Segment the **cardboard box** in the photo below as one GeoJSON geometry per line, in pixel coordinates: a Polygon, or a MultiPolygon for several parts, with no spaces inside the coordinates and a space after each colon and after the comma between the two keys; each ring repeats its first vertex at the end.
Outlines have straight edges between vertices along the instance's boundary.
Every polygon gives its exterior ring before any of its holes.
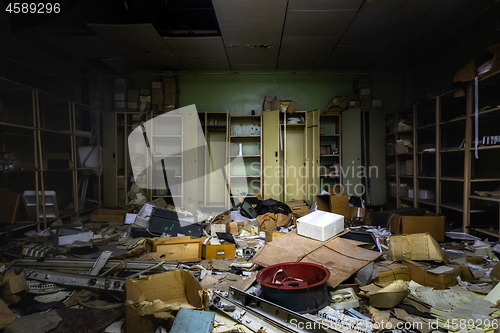
{"type": "Polygon", "coordinates": [[[271,111],[272,109],[272,102],[264,102],[263,105],[263,110],[266,111],[271,111]]]}
{"type": "Polygon", "coordinates": [[[358,94],[348,94],[347,97],[350,101],[359,101],[360,99],[360,95],[358,94]]]}
{"type": "Polygon", "coordinates": [[[128,214],[128,210],[103,209],[97,209],[90,214],[90,221],[93,222],[124,222],[125,216],[127,212],[128,214]]]}
{"type": "Polygon", "coordinates": [[[390,231],[395,234],[414,234],[428,232],[436,241],[444,241],[445,235],[445,225],[446,217],[441,215],[437,215],[431,212],[427,212],[422,216],[411,216],[393,215],[391,219],[387,222],[390,224],[390,231]]]}
{"type": "Polygon", "coordinates": [[[22,272],[16,275],[14,272],[8,271],[4,273],[3,280],[2,284],[5,283],[0,289],[0,298],[8,304],[15,304],[19,302],[29,290],[26,281],[25,274],[22,272]]]}
{"type": "Polygon", "coordinates": [[[66,245],[71,244],[77,241],[84,242],[88,242],[93,240],[94,234],[93,232],[87,229],[82,227],[78,228],[72,228],[59,227],[55,228],[51,228],[50,234],[50,238],[53,243],[58,246],[66,245]]]}
{"type": "Polygon", "coordinates": [[[413,160],[407,160],[403,161],[400,161],[400,174],[403,175],[413,175],[414,168],[413,167],[413,160]]]}
{"type": "Polygon", "coordinates": [[[134,333],[153,332],[164,322],[161,316],[154,316],[157,312],[161,313],[175,311],[178,307],[178,303],[187,303],[200,310],[208,310],[208,292],[202,288],[200,284],[196,278],[188,272],[183,270],[177,270],[158,274],[154,274],[139,278],[129,279],[125,282],[125,294],[126,302],[125,306],[126,328],[126,333],[134,333]],[[144,302],[152,302],[159,299],[161,306],[153,307],[146,307],[144,302]]]}
{"type": "Polygon", "coordinates": [[[317,210],[297,220],[297,232],[299,235],[322,241],[325,241],[338,234],[344,230],[344,216],[323,211],[317,210]]]}
{"type": "Polygon", "coordinates": [[[424,189],[419,189],[418,194],[418,199],[427,200],[431,200],[435,199],[435,192],[434,190],[424,189]]]}
{"type": "Polygon", "coordinates": [[[272,110],[281,110],[281,101],[276,99],[272,101],[272,107],[271,105],[272,110]]]}
{"type": "Polygon", "coordinates": [[[349,198],[347,194],[338,194],[334,195],[319,195],[316,197],[318,210],[326,211],[329,212],[344,216],[344,220],[350,220],[350,213],[349,198]]]}
{"type": "Polygon", "coordinates": [[[123,112],[126,111],[126,107],[127,105],[126,101],[114,101],[115,111],[123,112]]]}
{"type": "Polygon", "coordinates": [[[408,197],[408,184],[404,183],[400,183],[400,196],[403,197],[408,197]]]}
{"type": "Polygon", "coordinates": [[[350,101],[349,104],[348,109],[356,109],[361,108],[361,102],[359,101],[350,101]]]}
{"type": "Polygon", "coordinates": [[[133,82],[127,78],[115,78],[115,89],[120,90],[127,90],[133,88],[133,82]]]}
{"type": "Polygon", "coordinates": [[[163,94],[163,82],[152,82],[151,89],[152,87],[152,93],[159,93],[163,94]]]}
{"type": "Polygon", "coordinates": [[[139,108],[139,103],[137,101],[131,102],[133,101],[129,101],[128,103],[127,101],[127,111],[132,112],[137,111],[139,108]]]}
{"type": "Polygon", "coordinates": [[[202,244],[202,258],[205,259],[215,259],[234,258],[235,256],[235,244],[222,244],[218,245],[202,244]]]}
{"type": "Polygon", "coordinates": [[[332,154],[332,150],[331,145],[320,145],[320,155],[328,155],[332,154]]]}
{"type": "Polygon", "coordinates": [[[411,148],[404,144],[405,143],[401,140],[398,140],[395,145],[395,150],[396,154],[405,154],[412,153],[412,148],[411,148]]]}
{"type": "Polygon", "coordinates": [[[369,99],[364,99],[360,101],[360,108],[365,109],[371,109],[371,100],[369,99]]]}
{"type": "Polygon", "coordinates": [[[147,96],[151,95],[151,90],[149,89],[140,89],[139,91],[139,95],[142,96],[147,96]]]}
{"type": "Polygon", "coordinates": [[[359,89],[359,94],[361,102],[363,100],[371,100],[371,92],[370,88],[361,88],[363,89],[359,89]]]}
{"type": "Polygon", "coordinates": [[[374,267],[377,271],[378,275],[373,281],[373,283],[378,284],[387,284],[392,282],[398,280],[410,281],[410,274],[408,266],[400,263],[389,261],[384,261],[375,263],[374,267]]]}
{"type": "Polygon", "coordinates": [[[139,90],[127,90],[127,101],[132,102],[137,102],[139,99],[139,90]]]}
{"type": "Polygon", "coordinates": [[[296,102],[292,100],[288,102],[290,103],[289,104],[286,110],[286,112],[290,114],[295,113],[293,112],[297,109],[298,105],[298,102],[296,102]]]}
{"type": "Polygon", "coordinates": [[[277,239],[287,234],[282,232],[276,231],[265,231],[265,242],[267,243],[272,242],[272,241],[277,239]]]}
{"type": "Polygon", "coordinates": [[[350,207],[350,219],[353,220],[364,220],[366,215],[366,208],[356,207],[350,207]]]}
{"type": "Polygon", "coordinates": [[[333,289],[353,275],[357,273],[360,269],[381,256],[382,252],[367,250],[357,246],[337,236],[323,242],[298,235],[295,229],[285,235],[264,246],[252,259],[253,262],[265,267],[276,264],[288,262],[311,262],[322,265],[331,272],[327,285],[333,289]]]}
{"type": "Polygon", "coordinates": [[[201,261],[202,255],[202,243],[204,239],[190,236],[185,236],[183,237],[151,238],[146,240],[146,247],[149,251],[161,253],[165,255],[164,261],[179,262],[192,262],[201,261]]]}
{"type": "Polygon", "coordinates": [[[436,274],[427,271],[434,269],[438,266],[431,266],[426,263],[421,263],[414,261],[409,260],[405,260],[401,263],[408,267],[409,271],[410,279],[422,285],[435,288],[436,289],[443,290],[448,288],[458,283],[457,277],[462,275],[462,267],[449,267],[453,269],[444,273],[436,274]]]}
{"type": "Polygon", "coordinates": [[[359,89],[364,88],[370,88],[371,83],[371,79],[370,76],[360,76],[353,81],[353,91],[356,93],[359,89]]]}
{"type": "Polygon", "coordinates": [[[114,100],[117,101],[125,101],[127,96],[126,90],[121,90],[115,89],[114,94],[114,100]]]}
{"type": "Polygon", "coordinates": [[[372,99],[372,108],[377,109],[381,109],[383,107],[382,100],[378,99],[372,99]]]}
{"type": "Polygon", "coordinates": [[[395,154],[395,144],[393,143],[386,143],[386,153],[387,155],[391,155],[395,154]]]}

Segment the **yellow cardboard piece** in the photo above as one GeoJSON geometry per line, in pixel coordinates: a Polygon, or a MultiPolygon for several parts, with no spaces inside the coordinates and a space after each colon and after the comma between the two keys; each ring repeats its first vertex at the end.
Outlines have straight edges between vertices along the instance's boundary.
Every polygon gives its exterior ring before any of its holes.
{"type": "Polygon", "coordinates": [[[388,260],[396,261],[409,260],[419,260],[441,262],[447,262],[447,256],[433,237],[428,233],[419,233],[417,234],[397,235],[393,235],[390,237],[390,241],[388,253],[388,260]]]}

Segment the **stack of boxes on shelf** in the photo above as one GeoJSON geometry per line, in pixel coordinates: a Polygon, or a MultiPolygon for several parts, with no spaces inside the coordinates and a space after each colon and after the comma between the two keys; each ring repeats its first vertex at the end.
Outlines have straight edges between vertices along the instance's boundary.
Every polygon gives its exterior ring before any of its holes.
{"type": "Polygon", "coordinates": [[[290,114],[294,112],[297,108],[298,106],[298,102],[291,100],[280,100],[276,99],[276,96],[268,96],[266,95],[264,99],[263,108],[264,111],[280,110],[281,112],[285,113],[285,112],[290,114]]]}
{"type": "Polygon", "coordinates": [[[162,82],[152,82],[152,106],[153,116],[166,112],[174,110],[179,107],[179,87],[177,79],[178,78],[168,74],[163,77],[162,82]]]}

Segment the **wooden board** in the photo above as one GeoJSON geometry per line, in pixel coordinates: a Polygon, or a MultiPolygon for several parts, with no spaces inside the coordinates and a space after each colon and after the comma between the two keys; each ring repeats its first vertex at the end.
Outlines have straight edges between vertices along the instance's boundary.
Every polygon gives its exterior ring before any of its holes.
{"type": "Polygon", "coordinates": [[[163,260],[173,262],[190,262],[201,261],[202,255],[202,243],[203,239],[189,236],[183,237],[155,238],[147,239],[147,246],[148,250],[160,253],[164,255],[163,260]]]}
{"type": "Polygon", "coordinates": [[[0,221],[2,222],[14,224],[16,221],[19,208],[21,201],[21,194],[3,189],[0,188],[0,221]]]}

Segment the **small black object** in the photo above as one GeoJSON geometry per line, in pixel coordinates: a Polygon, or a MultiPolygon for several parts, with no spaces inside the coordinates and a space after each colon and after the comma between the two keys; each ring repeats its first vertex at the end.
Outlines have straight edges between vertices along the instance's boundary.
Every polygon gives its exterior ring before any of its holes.
{"type": "Polygon", "coordinates": [[[251,113],[253,115],[255,115],[255,110],[252,110],[251,113]]]}
{"type": "MultiPolygon", "coordinates": [[[[197,237],[201,237],[203,234],[203,230],[202,226],[196,223],[190,224],[185,226],[181,226],[176,212],[175,212],[161,208],[155,207],[152,212],[149,222],[149,231],[153,233],[161,234],[165,233],[175,237],[179,233],[186,235],[197,237]]],[[[192,222],[195,222],[194,218],[192,222]]]]}
{"type": "Polygon", "coordinates": [[[251,218],[255,218],[259,215],[249,202],[245,201],[244,201],[241,206],[240,211],[241,215],[245,217],[251,218]]]}
{"type": "Polygon", "coordinates": [[[224,240],[230,243],[235,244],[235,241],[233,235],[229,233],[225,233],[217,232],[217,238],[221,239],[219,240],[224,240]]]}

